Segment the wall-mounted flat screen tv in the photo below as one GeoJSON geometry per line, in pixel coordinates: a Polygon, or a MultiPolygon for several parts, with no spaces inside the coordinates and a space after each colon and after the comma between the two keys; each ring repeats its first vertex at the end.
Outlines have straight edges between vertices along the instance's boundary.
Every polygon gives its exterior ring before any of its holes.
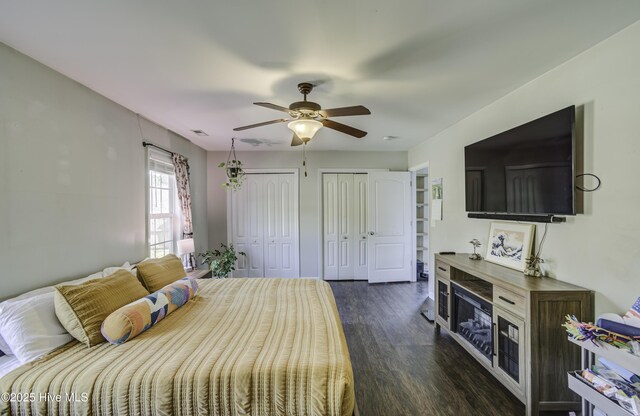
{"type": "Polygon", "coordinates": [[[575,106],[571,106],[465,147],[465,171],[466,211],[472,213],[482,213],[575,215],[574,191],[575,165],[575,106]]]}

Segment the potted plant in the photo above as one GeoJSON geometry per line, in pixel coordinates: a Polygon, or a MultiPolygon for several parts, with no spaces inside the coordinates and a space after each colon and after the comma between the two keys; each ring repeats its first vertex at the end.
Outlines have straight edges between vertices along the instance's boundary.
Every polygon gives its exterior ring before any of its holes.
{"type": "Polygon", "coordinates": [[[236,253],[232,244],[226,245],[221,242],[221,250],[216,249],[214,250],[209,250],[203,253],[199,253],[198,256],[203,258],[202,264],[208,264],[213,274],[216,278],[227,278],[231,271],[235,270],[235,264],[238,258],[238,255],[246,256],[246,253],[242,252],[236,253]]]}
{"type": "Polygon", "coordinates": [[[238,189],[241,185],[245,178],[245,174],[242,168],[242,161],[235,159],[230,159],[225,162],[221,162],[217,167],[225,169],[227,181],[221,185],[228,189],[234,190],[238,189]]]}
{"type": "Polygon", "coordinates": [[[235,191],[239,188],[246,177],[242,167],[242,163],[237,157],[235,151],[235,138],[232,138],[232,143],[230,152],[226,162],[221,162],[217,167],[225,169],[227,180],[221,185],[224,187],[235,191]]]}

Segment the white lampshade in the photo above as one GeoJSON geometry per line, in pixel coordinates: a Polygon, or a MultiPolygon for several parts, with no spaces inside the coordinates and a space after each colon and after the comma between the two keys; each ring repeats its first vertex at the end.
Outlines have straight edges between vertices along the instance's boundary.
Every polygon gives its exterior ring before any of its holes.
{"type": "Polygon", "coordinates": [[[312,119],[306,119],[298,119],[288,123],[288,128],[292,130],[297,136],[305,142],[313,138],[316,133],[323,125],[322,123],[316,120],[312,119]]]}
{"type": "Polygon", "coordinates": [[[178,255],[182,255],[191,253],[195,252],[195,249],[194,240],[191,238],[187,239],[185,239],[177,241],[178,251],[178,255]]]}

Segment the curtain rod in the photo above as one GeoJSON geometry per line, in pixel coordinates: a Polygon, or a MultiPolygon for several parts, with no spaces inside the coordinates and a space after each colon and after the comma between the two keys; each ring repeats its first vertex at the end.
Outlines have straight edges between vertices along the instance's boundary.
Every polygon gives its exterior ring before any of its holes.
{"type": "Polygon", "coordinates": [[[149,142],[143,141],[142,143],[143,147],[147,147],[150,146],[165,152],[171,155],[178,154],[176,155],[183,156],[179,154],[166,149],[154,144],[149,142]]]}

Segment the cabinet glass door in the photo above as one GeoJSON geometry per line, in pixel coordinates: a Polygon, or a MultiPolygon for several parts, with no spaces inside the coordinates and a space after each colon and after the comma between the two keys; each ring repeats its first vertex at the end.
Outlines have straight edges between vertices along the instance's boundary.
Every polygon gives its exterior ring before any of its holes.
{"type": "Polygon", "coordinates": [[[496,326],[495,341],[495,365],[501,374],[501,378],[509,381],[520,393],[524,393],[524,379],[525,365],[524,360],[525,330],[523,321],[506,312],[501,310],[494,305],[494,322],[496,326]]]}
{"type": "Polygon", "coordinates": [[[438,312],[439,317],[448,322],[449,320],[449,283],[439,279],[437,281],[438,312]]]}

